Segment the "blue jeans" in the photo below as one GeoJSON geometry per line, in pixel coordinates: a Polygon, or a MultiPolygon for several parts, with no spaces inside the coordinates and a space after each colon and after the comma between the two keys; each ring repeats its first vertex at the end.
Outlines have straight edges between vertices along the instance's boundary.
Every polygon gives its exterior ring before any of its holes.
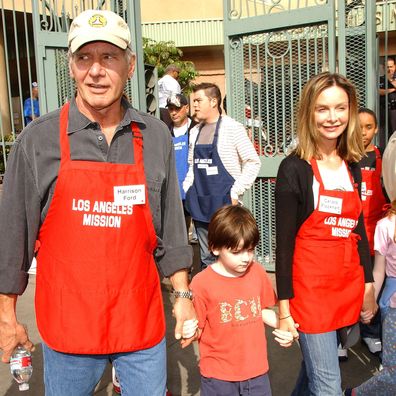
{"type": "Polygon", "coordinates": [[[101,378],[110,359],[115,369],[123,396],[139,395],[144,396],[160,396],[165,395],[166,387],[166,343],[164,338],[160,343],[151,348],[129,353],[123,353],[96,355],[65,354],[53,350],[43,343],[45,396],[83,396],[92,395],[95,387],[101,378]]]}
{"type": "Polygon", "coordinates": [[[303,357],[303,361],[297,382],[294,390],[291,396],[338,396],[342,395],[341,384],[341,378],[337,350],[337,338],[336,331],[317,334],[310,334],[299,332],[299,341],[303,357]]]}
{"type": "Polygon", "coordinates": [[[202,222],[194,220],[194,224],[196,231],[200,249],[201,265],[201,271],[216,261],[216,257],[212,254],[208,247],[208,229],[209,223],[202,222]]]}

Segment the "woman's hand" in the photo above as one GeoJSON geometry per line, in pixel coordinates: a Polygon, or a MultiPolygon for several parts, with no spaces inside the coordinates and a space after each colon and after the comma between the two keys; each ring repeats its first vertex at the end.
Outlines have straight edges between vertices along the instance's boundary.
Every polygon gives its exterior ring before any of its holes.
{"type": "Polygon", "coordinates": [[[378,309],[378,306],[375,300],[374,288],[373,283],[366,283],[365,285],[364,298],[361,313],[362,311],[361,317],[369,321],[374,316],[378,309]]]}
{"type": "Polygon", "coordinates": [[[299,335],[297,329],[300,326],[294,322],[294,320],[290,314],[288,315],[279,317],[279,329],[283,331],[286,331],[291,333],[293,337],[293,339],[298,339],[299,335]]]}
{"type": "Polygon", "coordinates": [[[365,324],[368,324],[373,319],[374,315],[372,312],[373,311],[363,311],[363,309],[360,313],[360,321],[365,324]]]}

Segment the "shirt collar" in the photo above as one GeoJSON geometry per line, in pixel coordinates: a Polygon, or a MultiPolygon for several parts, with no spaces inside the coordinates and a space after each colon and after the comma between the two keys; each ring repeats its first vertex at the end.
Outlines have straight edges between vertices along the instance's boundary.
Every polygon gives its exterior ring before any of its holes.
{"type": "MultiPolygon", "coordinates": [[[[79,111],[74,96],[70,102],[68,126],[68,134],[71,134],[80,130],[86,129],[95,123],[79,111]]],[[[135,122],[142,126],[146,126],[146,123],[136,109],[134,109],[127,99],[123,96],[121,104],[126,110],[123,119],[120,123],[120,127],[123,128],[123,127],[131,124],[131,122],[135,122]]]]}

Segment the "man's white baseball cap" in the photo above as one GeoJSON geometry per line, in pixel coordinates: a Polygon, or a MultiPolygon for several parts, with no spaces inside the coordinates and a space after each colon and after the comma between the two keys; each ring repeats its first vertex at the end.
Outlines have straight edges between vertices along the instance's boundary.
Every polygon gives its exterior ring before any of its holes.
{"type": "Polygon", "coordinates": [[[103,10],[86,10],[79,14],[73,21],[70,27],[68,38],[68,44],[71,51],[73,53],[84,44],[95,41],[102,41],[110,43],[122,49],[125,49],[131,45],[131,36],[129,28],[125,21],[118,15],[111,11],[103,10]]]}

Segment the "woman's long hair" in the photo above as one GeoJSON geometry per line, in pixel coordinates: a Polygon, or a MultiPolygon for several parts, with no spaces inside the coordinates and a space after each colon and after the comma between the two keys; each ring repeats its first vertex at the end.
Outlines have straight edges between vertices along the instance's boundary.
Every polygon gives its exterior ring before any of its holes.
{"type": "Polygon", "coordinates": [[[335,86],[342,88],[347,94],[349,101],[349,120],[346,129],[340,136],[337,143],[337,153],[343,159],[349,162],[358,162],[364,154],[364,148],[361,130],[358,115],[358,106],[356,90],[353,84],[342,75],[335,73],[324,72],[317,75],[310,79],[305,85],[302,91],[300,98],[297,115],[297,128],[298,144],[295,150],[296,155],[307,161],[313,158],[321,159],[321,155],[318,146],[320,135],[315,122],[315,105],[320,94],[326,89],[335,86]]]}

